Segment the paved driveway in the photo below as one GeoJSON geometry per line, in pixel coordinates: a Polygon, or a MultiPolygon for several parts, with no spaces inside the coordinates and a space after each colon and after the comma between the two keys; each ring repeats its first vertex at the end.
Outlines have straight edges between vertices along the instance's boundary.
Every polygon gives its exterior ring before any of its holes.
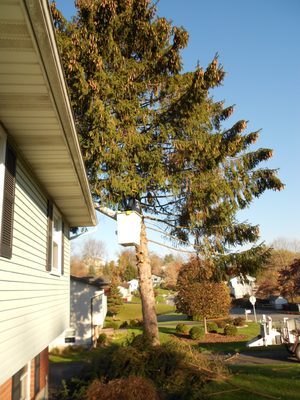
{"type": "MultiPolygon", "coordinates": [[[[298,314],[293,314],[281,313],[283,312],[279,310],[269,309],[256,309],[257,320],[259,321],[262,317],[263,315],[270,316],[271,316],[273,321],[282,321],[284,317],[291,318],[300,318],[299,312],[298,314]]],[[[232,308],[229,314],[233,317],[241,316],[245,316],[245,308],[232,308]]],[[[252,313],[248,315],[248,319],[252,321],[254,321],[253,307],[250,308],[250,307],[246,309],[251,309],[252,313]]]]}
{"type": "Polygon", "coordinates": [[[256,350],[246,351],[242,353],[238,353],[230,357],[228,357],[226,362],[229,364],[292,364],[299,364],[299,361],[293,356],[289,354],[283,345],[279,345],[275,349],[274,347],[270,348],[266,347],[267,348],[256,350]]]}

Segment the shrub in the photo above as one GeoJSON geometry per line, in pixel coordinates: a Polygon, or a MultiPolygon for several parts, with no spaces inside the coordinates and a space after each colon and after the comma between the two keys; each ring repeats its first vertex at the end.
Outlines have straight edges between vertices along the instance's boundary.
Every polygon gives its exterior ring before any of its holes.
{"type": "Polygon", "coordinates": [[[104,333],[100,333],[97,340],[97,344],[100,346],[106,344],[107,340],[107,335],[104,333]]]}
{"type": "MultiPolygon", "coordinates": [[[[82,391],[73,381],[70,385],[65,385],[65,396],[58,397],[59,400],[100,399],[131,399],[135,400],[140,398],[135,395],[131,398],[132,390],[127,394],[127,377],[140,377],[147,380],[151,381],[165,400],[176,399],[198,399],[203,398],[203,388],[206,382],[211,381],[212,375],[216,377],[220,374],[224,375],[227,371],[219,359],[210,360],[198,351],[180,343],[172,341],[159,346],[151,346],[145,342],[140,334],[132,344],[120,346],[115,343],[92,352],[91,362],[80,376],[83,382],[82,391]],[[104,383],[115,382],[121,379],[123,392],[117,392],[120,397],[114,397],[115,393],[110,391],[111,385],[100,386],[104,383]],[[97,381],[91,389],[91,382],[96,378],[102,381],[97,381]],[[102,390],[101,396],[98,391],[99,386],[102,390]],[[85,390],[89,385],[88,394],[85,390]],[[82,397],[76,397],[79,392],[82,397]]],[[[141,383],[140,393],[144,393],[143,399],[151,399],[151,390],[149,396],[141,383]]]]}
{"type": "Polygon", "coordinates": [[[93,381],[87,390],[86,395],[86,400],[121,400],[119,399],[126,400],[158,400],[159,398],[158,393],[153,383],[148,379],[136,376],[131,376],[127,378],[115,379],[111,381],[106,384],[98,380],[93,381]]]}
{"type": "Polygon", "coordinates": [[[237,334],[237,327],[233,325],[226,325],[224,329],[224,334],[227,336],[233,336],[237,334]]]}
{"type": "Polygon", "coordinates": [[[119,324],[117,322],[113,321],[107,321],[105,324],[105,328],[113,328],[115,330],[119,328],[119,324]]]}
{"type": "Polygon", "coordinates": [[[176,327],[176,332],[180,333],[185,334],[189,332],[189,327],[183,323],[178,323],[176,327]]]}
{"type": "Polygon", "coordinates": [[[138,328],[143,326],[143,321],[138,319],[132,319],[134,320],[130,320],[129,325],[130,328],[138,328]]]}
{"type": "Polygon", "coordinates": [[[189,332],[191,338],[194,340],[202,338],[204,335],[204,328],[199,326],[195,326],[191,328],[189,332]]]}
{"type": "Polygon", "coordinates": [[[238,326],[244,326],[245,324],[245,318],[243,317],[236,317],[235,319],[234,317],[233,324],[233,325],[238,326]]]}
{"type": "Polygon", "coordinates": [[[216,333],[218,328],[218,325],[214,322],[208,322],[207,324],[207,328],[208,332],[212,333],[216,333]]]}
{"type": "Polygon", "coordinates": [[[216,320],[216,325],[217,323],[218,328],[223,329],[224,329],[227,324],[225,320],[218,320],[217,322],[216,320]]]}
{"type": "Polygon", "coordinates": [[[138,335],[134,335],[134,333],[130,344],[135,348],[137,349],[144,350],[150,347],[151,346],[151,342],[150,341],[146,336],[142,334],[138,335]]]}
{"type": "Polygon", "coordinates": [[[120,326],[121,329],[125,329],[129,327],[129,325],[128,321],[123,321],[120,326]]]}

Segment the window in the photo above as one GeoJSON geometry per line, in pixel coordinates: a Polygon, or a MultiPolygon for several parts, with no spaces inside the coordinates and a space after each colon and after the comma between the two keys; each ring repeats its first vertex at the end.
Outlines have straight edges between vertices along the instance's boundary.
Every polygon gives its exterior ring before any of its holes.
{"type": "Polygon", "coordinates": [[[48,201],[48,209],[47,213],[48,217],[48,235],[47,258],[47,262],[46,269],[52,273],[58,275],[63,274],[64,260],[64,226],[61,215],[58,210],[53,204],[52,202],[48,201]]]}
{"type": "Polygon", "coordinates": [[[16,154],[7,142],[5,133],[0,124],[0,256],[11,259],[12,255],[13,222],[14,208],[15,187],[16,165],[16,154]]]}
{"type": "Polygon", "coordinates": [[[76,342],[75,329],[71,328],[70,328],[65,331],[65,343],[74,343],[76,342]]]}
{"type": "Polygon", "coordinates": [[[26,400],[27,398],[28,382],[28,366],[25,366],[15,374],[12,379],[12,400],[26,400]]]}

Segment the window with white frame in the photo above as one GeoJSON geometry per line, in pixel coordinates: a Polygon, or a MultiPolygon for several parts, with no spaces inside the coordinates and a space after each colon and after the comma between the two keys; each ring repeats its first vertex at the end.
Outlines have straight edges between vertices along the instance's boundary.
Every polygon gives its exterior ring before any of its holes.
{"type": "Polygon", "coordinates": [[[47,262],[46,269],[52,273],[59,275],[63,274],[64,261],[64,226],[63,222],[62,217],[57,208],[50,202],[48,202],[48,235],[47,258],[47,262]]]}
{"type": "Polygon", "coordinates": [[[29,397],[29,370],[28,365],[26,365],[14,375],[13,374],[12,381],[12,400],[27,400],[29,397]]]}

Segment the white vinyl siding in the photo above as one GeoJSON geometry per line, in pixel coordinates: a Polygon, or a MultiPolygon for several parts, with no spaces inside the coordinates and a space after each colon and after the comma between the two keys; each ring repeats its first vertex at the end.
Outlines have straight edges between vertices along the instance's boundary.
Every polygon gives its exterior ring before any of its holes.
{"type": "Polygon", "coordinates": [[[69,299],[70,295],[69,272],[69,260],[70,256],[67,224],[64,225],[64,275],[60,276],[53,275],[46,271],[47,223],[47,198],[39,186],[34,180],[24,166],[18,160],[16,180],[13,239],[13,251],[11,259],[0,258],[0,384],[13,375],[47,346],[69,326],[69,299]]]}

